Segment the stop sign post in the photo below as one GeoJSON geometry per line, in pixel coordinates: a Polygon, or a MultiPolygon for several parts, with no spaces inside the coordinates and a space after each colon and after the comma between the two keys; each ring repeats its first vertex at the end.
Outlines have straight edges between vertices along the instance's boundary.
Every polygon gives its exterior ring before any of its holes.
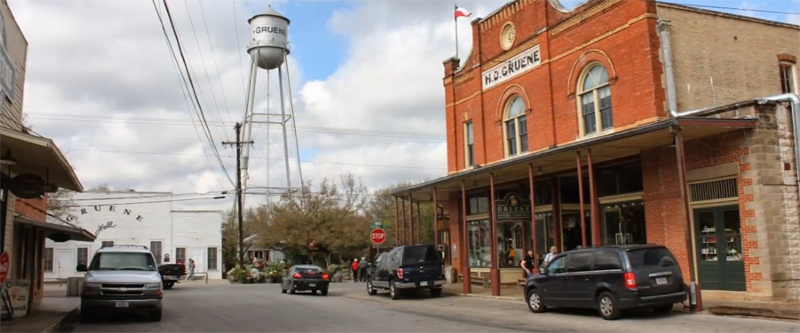
{"type": "Polygon", "coordinates": [[[370,238],[373,243],[374,244],[379,245],[384,243],[385,241],[386,235],[385,231],[381,228],[373,228],[370,233],[370,238]]]}

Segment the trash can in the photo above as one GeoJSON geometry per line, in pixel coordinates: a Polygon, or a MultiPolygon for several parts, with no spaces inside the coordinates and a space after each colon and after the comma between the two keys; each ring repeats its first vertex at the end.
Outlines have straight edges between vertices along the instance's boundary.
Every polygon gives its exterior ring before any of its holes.
{"type": "Polygon", "coordinates": [[[84,277],[69,277],[67,280],[67,297],[79,297],[81,294],[83,285],[84,277]]]}

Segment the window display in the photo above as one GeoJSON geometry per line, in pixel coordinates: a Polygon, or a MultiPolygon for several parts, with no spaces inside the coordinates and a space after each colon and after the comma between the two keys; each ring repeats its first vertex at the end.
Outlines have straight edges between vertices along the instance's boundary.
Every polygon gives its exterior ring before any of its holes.
{"type": "Polygon", "coordinates": [[[601,206],[602,212],[603,226],[603,244],[616,245],[639,244],[647,244],[647,239],[644,204],[642,200],[637,201],[611,204],[601,206]]]}
{"type": "Polygon", "coordinates": [[[469,268],[487,268],[491,267],[491,240],[489,219],[485,220],[473,221],[468,221],[468,246],[469,268]]]}
{"type": "MultiPolygon", "coordinates": [[[[541,212],[535,214],[537,236],[537,250],[536,252],[540,258],[544,258],[544,255],[549,252],[549,248],[555,244],[556,232],[554,225],[553,216],[552,212],[548,211],[549,212],[541,212]]],[[[532,248],[532,240],[531,243],[532,248]]]]}
{"type": "Polygon", "coordinates": [[[499,268],[514,268],[519,267],[518,263],[524,255],[523,250],[523,233],[529,229],[528,224],[521,221],[516,221],[512,222],[501,222],[497,223],[498,247],[499,268]]]}

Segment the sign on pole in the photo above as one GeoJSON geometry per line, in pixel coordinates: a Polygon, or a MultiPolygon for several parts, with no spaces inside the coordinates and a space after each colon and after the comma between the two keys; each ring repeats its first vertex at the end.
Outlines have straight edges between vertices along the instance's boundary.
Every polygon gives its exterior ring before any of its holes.
{"type": "Polygon", "coordinates": [[[381,228],[375,228],[371,230],[370,234],[370,238],[373,243],[374,244],[379,245],[385,242],[386,236],[386,235],[385,231],[381,228]]]}
{"type": "Polygon", "coordinates": [[[1,256],[0,254],[0,284],[4,284],[6,281],[8,275],[9,269],[9,257],[7,252],[3,251],[1,256]]]}
{"type": "Polygon", "coordinates": [[[375,221],[373,224],[373,228],[382,228],[383,226],[381,221],[375,221]]]}

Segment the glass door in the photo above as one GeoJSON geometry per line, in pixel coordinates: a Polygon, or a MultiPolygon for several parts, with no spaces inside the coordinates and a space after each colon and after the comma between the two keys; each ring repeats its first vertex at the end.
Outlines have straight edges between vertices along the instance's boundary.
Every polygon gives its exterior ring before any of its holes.
{"type": "Polygon", "coordinates": [[[696,209],[694,213],[696,238],[696,250],[698,258],[698,268],[699,282],[704,289],[738,291],[746,291],[742,245],[741,225],[738,206],[729,206],[705,209],[696,209]]]}

